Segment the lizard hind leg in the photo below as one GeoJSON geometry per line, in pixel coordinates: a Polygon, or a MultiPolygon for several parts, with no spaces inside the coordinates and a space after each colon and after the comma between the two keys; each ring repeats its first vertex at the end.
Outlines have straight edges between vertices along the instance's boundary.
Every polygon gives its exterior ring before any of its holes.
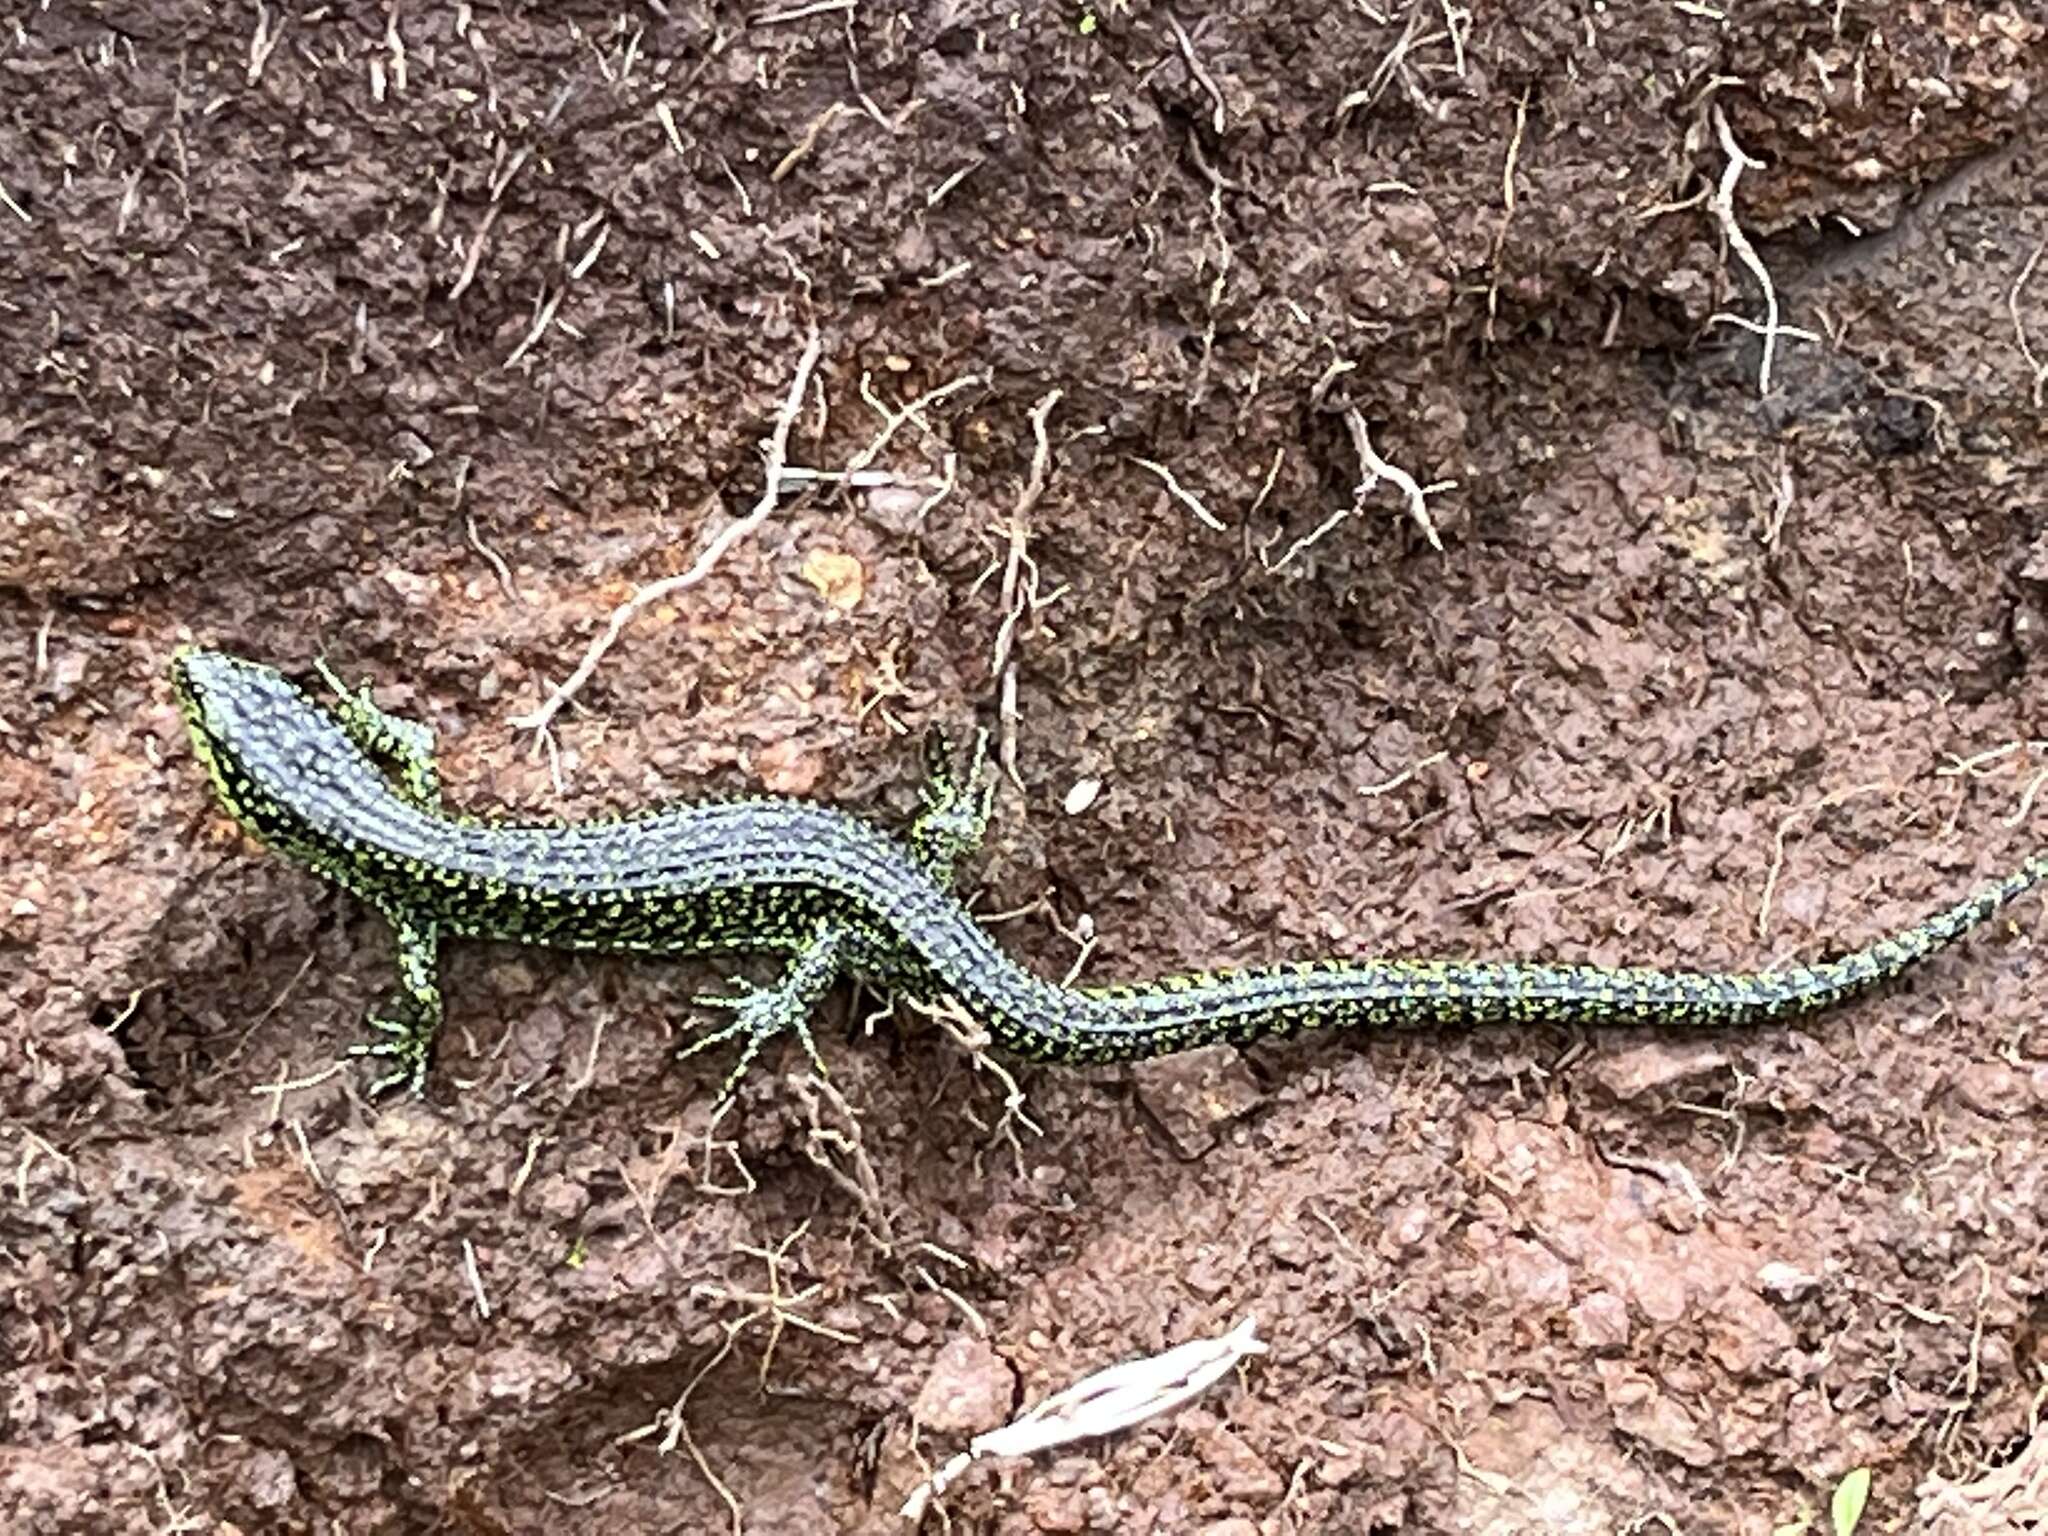
{"type": "Polygon", "coordinates": [[[923,810],[910,827],[908,839],[917,862],[942,884],[950,884],[960,862],[978,850],[992,815],[996,782],[988,762],[988,731],[979,730],[963,772],[955,773],[951,746],[943,732],[934,731],[927,737],[925,751],[927,769],[923,792],[923,810]]]}

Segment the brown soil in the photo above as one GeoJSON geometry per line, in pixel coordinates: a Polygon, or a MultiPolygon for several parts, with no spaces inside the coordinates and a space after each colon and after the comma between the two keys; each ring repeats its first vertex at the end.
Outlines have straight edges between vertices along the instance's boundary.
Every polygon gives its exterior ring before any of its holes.
{"type": "Polygon", "coordinates": [[[164,660],[190,636],[303,671],[318,654],[439,730],[457,804],[571,811],[764,784],[899,818],[912,806],[921,728],[1000,720],[992,657],[1009,644],[1017,776],[972,884],[1031,964],[1101,978],[1304,953],[1437,953],[1750,968],[1867,939],[2013,864],[2040,839],[2031,726],[2048,622],[2046,148],[2048,34],[2034,5],[1618,5],[818,6],[786,19],[675,1],[642,7],[25,7],[0,43],[0,485],[0,810],[5,817],[0,1525],[11,1531],[719,1531],[793,1531],[890,1531],[922,1465],[1089,1371],[1255,1318],[1271,1348],[1192,1406],[1111,1440],[971,1471],[943,1501],[956,1531],[1821,1531],[1844,1473],[1872,1469],[1866,1529],[2039,1530],[2048,1380],[2048,982],[2035,900],[1895,993],[1802,1026],[1702,1039],[1601,1030],[1323,1038],[1120,1070],[1020,1072],[1031,1124],[1003,1126],[1001,1085],[929,1021],[827,1022],[837,1107],[781,1052],[705,1145],[722,1058],[672,1061],[711,971],[459,946],[446,963],[453,1014],[426,1101],[373,1107],[333,1061],[389,978],[379,920],[236,835],[210,804],[165,692],[164,660]],[[811,325],[823,340],[789,462],[843,468],[905,401],[964,379],[874,459],[904,484],[788,498],[700,584],[639,617],[557,725],[562,794],[518,728],[635,586],[680,571],[760,494],[766,438],[811,325]],[[1728,160],[1716,114],[1748,157],[1732,203],[1791,324],[1760,387],[1762,293],[1714,210],[1728,160]],[[1439,553],[1385,480],[1354,504],[1354,429],[1426,484],[1439,553]],[[1034,406],[1048,451],[1031,504],[1034,406]]]}

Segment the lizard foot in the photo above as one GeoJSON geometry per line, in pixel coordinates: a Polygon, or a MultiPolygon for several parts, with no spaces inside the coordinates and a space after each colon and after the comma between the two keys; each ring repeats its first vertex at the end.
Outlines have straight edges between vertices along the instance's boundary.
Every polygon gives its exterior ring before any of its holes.
{"type": "Polygon", "coordinates": [[[700,1007],[732,1010],[732,1020],[689,1043],[676,1054],[679,1061],[736,1038],[742,1041],[740,1057],[721,1087],[713,1111],[722,1110],[733,1097],[739,1082],[767,1043],[779,1034],[795,1033],[820,1077],[829,1075],[809,1026],[809,1002],[787,986],[762,987],[741,978],[732,993],[701,995],[692,1000],[700,1007]]]}
{"type": "Polygon", "coordinates": [[[369,1025],[386,1037],[363,1042],[348,1048],[347,1055],[352,1058],[381,1058],[394,1063],[394,1069],[370,1084],[369,1097],[375,1098],[402,1084],[415,1098],[422,1095],[431,1052],[432,1032],[423,1030],[402,1014],[395,1017],[373,1012],[367,1019],[369,1025]]]}

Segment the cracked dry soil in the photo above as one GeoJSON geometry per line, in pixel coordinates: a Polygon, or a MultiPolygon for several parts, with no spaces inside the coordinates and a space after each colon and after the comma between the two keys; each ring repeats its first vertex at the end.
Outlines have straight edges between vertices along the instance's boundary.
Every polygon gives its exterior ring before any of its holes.
{"type": "Polygon", "coordinates": [[[2038,1532],[2048,1494],[2042,905],[2032,900],[1892,993],[1799,1026],[1706,1037],[1600,1030],[1317,1037],[1118,1070],[1020,1070],[1028,1123],[939,1027],[836,997],[824,1022],[836,1100],[780,1052],[712,1128],[721,1059],[671,1060],[711,971],[458,945],[446,961],[451,1020],[426,1100],[373,1106],[332,1062],[388,979],[379,921],[238,837],[210,805],[162,682],[169,650],[191,636],[304,672],[318,655],[439,731],[455,804],[577,814],[676,794],[767,787],[903,817],[926,725],[1006,724],[1016,771],[970,888],[1030,964],[1098,979],[1309,953],[1453,954],[1750,969],[1874,938],[2037,847],[2047,540],[2044,19],[2037,5],[1096,4],[98,7],[25,8],[0,39],[1,407],[0,962],[0,1527],[37,1532],[897,1530],[905,1494],[970,1436],[1094,1369],[1256,1318],[1272,1349],[1188,1408],[1113,1440],[970,1472],[943,1501],[952,1530],[993,1532],[1822,1531],[1844,1475],[1871,1471],[1864,1531],[2038,1532]],[[790,433],[789,465],[871,475],[794,487],[703,581],[640,614],[556,724],[559,776],[517,728],[634,589],[677,572],[760,496],[766,436],[812,324],[823,347],[790,433]],[[1421,487],[1438,552],[1391,481],[1359,495],[1358,431],[1421,487]]]}

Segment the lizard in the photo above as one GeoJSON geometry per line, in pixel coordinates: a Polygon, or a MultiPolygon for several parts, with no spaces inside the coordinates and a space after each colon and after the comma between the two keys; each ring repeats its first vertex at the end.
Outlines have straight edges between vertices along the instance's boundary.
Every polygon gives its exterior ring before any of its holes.
{"type": "Polygon", "coordinates": [[[171,662],[172,688],[220,804],[256,840],[371,904],[396,934],[398,993],[370,1015],[375,1038],[352,1050],[390,1063],[372,1090],[423,1089],[443,1012],[438,952],[447,937],[668,956],[770,954],[788,961],[775,983],[696,999],[733,1015],[683,1048],[684,1056],[737,1039],[740,1054],[720,1093],[721,1106],[768,1042],[792,1034],[823,1070],[808,1020],[834,984],[851,975],[919,1000],[955,999],[1000,1048],[1030,1060],[1080,1064],[1141,1060],[1219,1041],[1242,1044],[1321,1026],[1532,1024],[1745,1026],[1804,1016],[1838,1005],[1912,969],[2048,877],[2048,855],[2029,857],[2016,872],[1904,930],[1827,961],[1760,972],[1708,972],[1452,959],[1315,959],[1175,975],[1143,983],[1067,986],[1043,978],[1006,953],[951,889],[958,866],[978,849],[994,809],[984,732],[961,772],[941,736],[930,739],[920,811],[901,835],[855,813],[802,798],[761,796],[669,804],[622,816],[567,822],[455,815],[444,808],[430,729],[376,707],[367,682],[352,692],[319,665],[339,701],[325,708],[275,668],[218,651],[182,646],[171,662]]]}

